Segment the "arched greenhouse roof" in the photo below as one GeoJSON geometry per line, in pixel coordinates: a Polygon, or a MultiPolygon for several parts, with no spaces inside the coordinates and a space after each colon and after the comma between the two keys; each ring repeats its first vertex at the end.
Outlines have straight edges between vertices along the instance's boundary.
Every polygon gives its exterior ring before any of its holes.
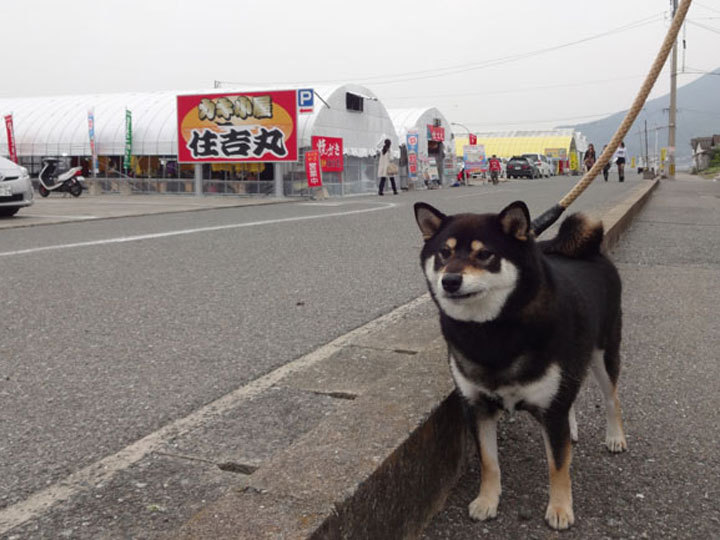
{"type": "Polygon", "coordinates": [[[410,131],[417,131],[419,135],[419,146],[418,150],[421,154],[427,154],[427,125],[433,125],[435,120],[440,120],[440,126],[444,128],[445,132],[445,142],[450,152],[452,152],[451,142],[453,135],[450,122],[447,119],[437,108],[431,107],[423,108],[397,109],[389,109],[389,113],[396,131],[400,144],[405,144],[407,133],[410,131]]]}
{"type": "MultiPolygon", "coordinates": [[[[177,155],[177,95],[254,91],[259,88],[222,88],[192,91],[170,91],[20,98],[0,98],[0,115],[12,114],[18,156],[79,155],[91,156],[88,128],[88,111],[93,109],[96,147],[97,155],[123,155],[125,146],[125,109],[132,111],[133,144],[132,153],[136,155],[177,155]]],[[[311,147],[311,136],[343,137],[344,154],[359,157],[374,155],[383,139],[390,138],[397,149],[397,136],[386,108],[368,88],[349,84],[330,87],[314,87],[316,94],[314,113],[298,115],[299,147],[311,147]],[[363,112],[347,110],[346,97],[347,92],[363,97],[363,112]]],[[[0,129],[0,155],[9,155],[5,129],[0,129]]]]}
{"type": "Polygon", "coordinates": [[[356,157],[364,157],[372,155],[379,151],[385,138],[389,138],[393,144],[393,148],[397,151],[398,139],[391,119],[386,108],[373,92],[365,87],[353,84],[346,84],[329,87],[320,86],[314,88],[316,96],[313,114],[299,114],[300,136],[300,147],[311,147],[311,136],[343,137],[343,154],[356,157]],[[346,93],[351,93],[363,98],[363,111],[359,112],[348,110],[346,104],[346,93]]]}
{"type": "MultiPolygon", "coordinates": [[[[177,151],[176,92],[147,92],[143,93],[132,93],[20,98],[0,98],[0,115],[12,114],[17,151],[19,156],[73,155],[91,155],[88,128],[88,110],[94,110],[94,116],[96,149],[98,155],[120,155],[124,153],[125,139],[125,109],[132,111],[133,133],[133,153],[137,155],[175,155],[177,151]]],[[[5,130],[0,130],[0,154],[8,154],[5,130]]]]}

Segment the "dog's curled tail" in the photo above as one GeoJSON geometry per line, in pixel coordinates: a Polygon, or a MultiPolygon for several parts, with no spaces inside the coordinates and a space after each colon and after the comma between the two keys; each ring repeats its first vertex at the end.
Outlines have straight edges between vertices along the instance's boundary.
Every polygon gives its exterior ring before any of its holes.
{"type": "Polygon", "coordinates": [[[595,221],[580,213],[575,213],[566,218],[561,225],[557,237],[542,244],[542,249],[544,253],[558,254],[577,259],[587,258],[600,253],[604,234],[603,225],[601,221],[595,221]]]}

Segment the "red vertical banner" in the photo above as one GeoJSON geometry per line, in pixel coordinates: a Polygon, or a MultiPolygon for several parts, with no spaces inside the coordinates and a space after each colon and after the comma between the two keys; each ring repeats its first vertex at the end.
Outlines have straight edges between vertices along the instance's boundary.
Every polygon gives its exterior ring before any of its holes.
{"type": "Polygon", "coordinates": [[[6,115],[4,118],[5,122],[7,138],[8,151],[10,158],[13,162],[18,163],[17,153],[16,148],[12,115],[6,115]]]}
{"type": "Polygon", "coordinates": [[[477,136],[471,133],[469,135],[469,145],[476,145],[477,143],[477,136]]]}
{"type": "Polygon", "coordinates": [[[316,150],[305,151],[305,170],[307,178],[308,187],[321,187],[322,185],[321,169],[320,164],[320,153],[316,150]]]}

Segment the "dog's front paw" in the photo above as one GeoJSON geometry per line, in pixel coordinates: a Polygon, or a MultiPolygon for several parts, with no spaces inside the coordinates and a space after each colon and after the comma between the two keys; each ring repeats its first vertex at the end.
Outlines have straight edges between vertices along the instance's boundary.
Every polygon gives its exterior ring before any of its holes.
{"type": "Polygon", "coordinates": [[[480,495],[470,503],[468,507],[470,517],[475,520],[483,521],[495,518],[497,515],[497,510],[499,501],[499,497],[491,497],[484,495],[480,495]]]}
{"type": "Polygon", "coordinates": [[[545,518],[549,526],[554,529],[559,530],[567,529],[574,524],[574,515],[571,505],[565,506],[554,504],[548,504],[545,518]]]}
{"type": "Polygon", "coordinates": [[[627,450],[627,443],[623,434],[613,436],[609,435],[606,438],[606,445],[609,451],[613,453],[619,453],[627,450]]]}

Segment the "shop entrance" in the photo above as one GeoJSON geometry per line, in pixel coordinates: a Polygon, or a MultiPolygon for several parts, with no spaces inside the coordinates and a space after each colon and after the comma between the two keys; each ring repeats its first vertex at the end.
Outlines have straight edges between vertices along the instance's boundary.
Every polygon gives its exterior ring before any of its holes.
{"type": "Polygon", "coordinates": [[[442,141],[438,141],[428,140],[428,157],[433,158],[437,166],[438,175],[439,177],[440,185],[444,184],[443,178],[444,170],[444,160],[445,156],[444,145],[442,141]]]}

